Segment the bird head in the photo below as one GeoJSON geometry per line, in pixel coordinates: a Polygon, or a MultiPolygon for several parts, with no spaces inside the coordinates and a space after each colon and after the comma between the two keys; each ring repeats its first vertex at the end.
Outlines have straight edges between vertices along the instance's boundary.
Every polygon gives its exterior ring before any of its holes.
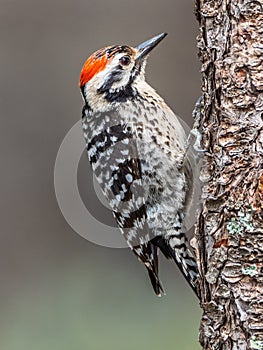
{"type": "Polygon", "coordinates": [[[92,54],[86,61],[83,66],[80,76],[80,87],[84,100],[88,103],[92,102],[92,99],[105,99],[109,102],[120,101],[124,100],[135,93],[134,89],[136,81],[145,80],[145,67],[147,58],[152,49],[156,46],[163,40],[167,33],[162,33],[146,41],[134,48],[126,45],[109,46],[99,50],[92,54]]]}

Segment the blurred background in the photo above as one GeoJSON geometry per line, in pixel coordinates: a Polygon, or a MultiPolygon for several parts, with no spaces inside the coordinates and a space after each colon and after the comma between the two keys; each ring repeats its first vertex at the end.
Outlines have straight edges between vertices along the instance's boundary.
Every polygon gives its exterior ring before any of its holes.
{"type": "MultiPolygon", "coordinates": [[[[109,1],[91,0],[0,0],[1,79],[0,86],[1,126],[0,149],[2,162],[1,181],[0,310],[0,348],[4,350],[71,350],[86,349],[91,350],[174,349],[187,350],[200,349],[198,342],[198,330],[201,313],[196,298],[173,264],[161,259],[161,276],[167,295],[161,298],[155,297],[144,269],[128,249],[112,249],[93,244],[76,234],[63,218],[56,201],[53,182],[54,164],[59,147],[68,130],[80,119],[83,104],[78,87],[79,72],[85,60],[93,51],[110,44],[126,44],[135,45],[163,31],[167,31],[169,35],[152,54],[148,62],[147,73],[148,80],[179,116],[191,125],[191,112],[200,92],[200,76],[196,45],[197,25],[193,12],[193,1],[177,0],[113,0],[109,1]]],[[[84,186],[89,165],[82,158],[78,173],[81,192],[86,202],[94,200],[84,186]]]]}

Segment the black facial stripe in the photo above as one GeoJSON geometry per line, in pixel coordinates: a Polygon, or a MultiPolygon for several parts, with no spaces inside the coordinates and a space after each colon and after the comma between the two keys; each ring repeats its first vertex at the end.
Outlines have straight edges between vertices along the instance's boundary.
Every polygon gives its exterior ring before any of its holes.
{"type": "Polygon", "coordinates": [[[136,89],[132,88],[131,84],[128,84],[122,88],[114,91],[113,92],[105,91],[105,99],[109,102],[125,102],[129,99],[132,99],[138,95],[138,93],[136,89]]]}
{"type": "Polygon", "coordinates": [[[121,81],[122,72],[122,68],[118,66],[114,71],[112,71],[111,75],[109,77],[97,91],[99,92],[97,93],[103,93],[109,90],[110,90],[111,86],[116,82],[121,81]]]}
{"type": "Polygon", "coordinates": [[[132,84],[136,77],[140,74],[141,70],[141,65],[139,64],[140,65],[135,64],[131,72],[129,83],[130,84],[132,84]]]}
{"type": "MultiPolygon", "coordinates": [[[[120,77],[122,73],[121,71],[115,70],[110,77],[103,85],[98,91],[100,93],[105,93],[105,99],[109,102],[125,102],[129,99],[132,99],[138,95],[138,93],[136,89],[132,87],[133,82],[140,73],[141,71],[141,65],[137,65],[135,64],[132,70],[130,75],[130,79],[127,85],[123,87],[112,92],[109,91],[113,83],[121,80],[120,77]]],[[[123,68],[118,66],[117,68],[123,70],[123,68]]]]}
{"type": "MultiPolygon", "coordinates": [[[[113,84],[117,82],[121,82],[122,76],[124,73],[124,69],[120,64],[114,68],[107,80],[103,84],[97,91],[100,94],[104,94],[104,98],[109,102],[125,102],[129,99],[133,99],[138,94],[136,89],[131,87],[133,82],[140,73],[141,71],[141,64],[135,64],[130,73],[130,77],[129,81],[127,85],[120,88],[112,89],[113,84]],[[113,91],[110,92],[111,88],[113,91]]],[[[107,55],[111,56],[117,53],[122,53],[122,52],[127,54],[132,55],[132,50],[127,46],[115,46],[106,50],[107,55]]]]}

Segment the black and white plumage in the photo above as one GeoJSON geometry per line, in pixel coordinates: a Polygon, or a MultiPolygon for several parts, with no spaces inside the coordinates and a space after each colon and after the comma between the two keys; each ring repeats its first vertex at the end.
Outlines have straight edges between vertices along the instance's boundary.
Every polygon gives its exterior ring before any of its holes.
{"type": "Polygon", "coordinates": [[[197,273],[196,263],[182,228],[188,200],[191,193],[192,179],[191,167],[184,155],[186,136],[183,128],[177,118],[164,101],[145,80],[145,66],[148,53],[167,35],[161,34],[134,48],[127,46],[113,46],[97,51],[86,61],[81,72],[80,85],[85,104],[83,109],[82,122],[87,148],[88,157],[95,175],[109,203],[118,224],[128,244],[138,258],[146,267],[156,295],[164,293],[158,274],[158,250],[166,257],[175,261],[195,292],[197,273]]]}

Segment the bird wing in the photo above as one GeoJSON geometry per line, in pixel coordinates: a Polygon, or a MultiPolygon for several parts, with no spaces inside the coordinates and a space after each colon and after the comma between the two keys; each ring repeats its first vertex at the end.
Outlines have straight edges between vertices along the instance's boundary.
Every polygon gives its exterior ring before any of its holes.
{"type": "Polygon", "coordinates": [[[128,245],[133,251],[139,260],[146,266],[154,289],[158,296],[163,289],[158,277],[158,256],[156,247],[151,242],[151,233],[147,223],[146,201],[142,178],[141,163],[138,153],[136,131],[132,123],[120,122],[121,118],[114,112],[99,113],[95,116],[83,114],[83,129],[87,144],[87,150],[89,159],[95,175],[102,190],[112,209],[113,213],[118,225],[126,240],[128,245]]]}

